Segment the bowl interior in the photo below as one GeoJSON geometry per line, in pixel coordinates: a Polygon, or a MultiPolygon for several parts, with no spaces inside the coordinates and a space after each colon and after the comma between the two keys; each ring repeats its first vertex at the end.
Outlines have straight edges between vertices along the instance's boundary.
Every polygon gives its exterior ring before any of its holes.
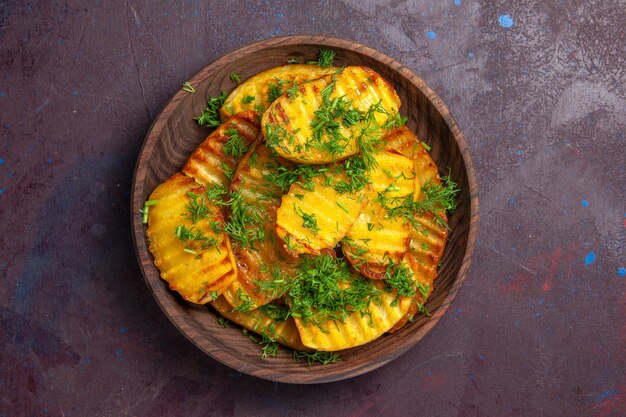
{"type": "Polygon", "coordinates": [[[197,89],[195,94],[179,91],[158,116],[148,134],[140,154],[133,183],[132,218],[136,248],[145,278],[162,309],[178,329],[202,350],[217,360],[242,372],[276,381],[300,383],[313,383],[340,380],[361,374],[378,367],[397,357],[420,340],[437,322],[450,304],[466,275],[477,232],[478,214],[478,201],[473,169],[465,139],[440,99],[422,80],[400,64],[379,52],[349,41],[322,37],[293,36],[266,40],[240,49],[221,58],[201,70],[190,82],[197,89]],[[208,134],[195,123],[192,117],[201,113],[209,96],[216,96],[222,91],[230,92],[234,86],[229,75],[236,72],[243,80],[263,70],[286,63],[288,58],[314,59],[320,48],[330,48],[336,52],[335,65],[365,65],[376,71],[394,86],[401,99],[401,114],[409,118],[408,125],[420,138],[431,146],[431,153],[441,173],[451,172],[453,179],[459,186],[458,207],[449,220],[451,230],[434,290],[426,305],[432,315],[429,319],[419,314],[413,322],[394,334],[384,336],[363,346],[341,352],[342,361],[331,365],[310,367],[304,362],[295,362],[290,353],[282,350],[276,358],[262,359],[258,346],[245,337],[237,327],[225,328],[217,324],[217,315],[210,307],[194,305],[184,301],[161,280],[147,247],[145,232],[139,212],[144,202],[157,185],[181,169],[188,156],[208,134]]]}

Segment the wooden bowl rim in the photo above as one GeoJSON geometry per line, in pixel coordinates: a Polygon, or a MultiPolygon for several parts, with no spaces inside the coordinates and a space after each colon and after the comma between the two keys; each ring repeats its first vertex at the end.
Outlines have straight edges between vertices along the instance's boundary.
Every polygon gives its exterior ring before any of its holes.
{"type": "Polygon", "coordinates": [[[177,107],[187,93],[181,89],[170,99],[152,123],[140,150],[134,172],[132,184],[131,207],[131,217],[133,241],[142,274],[159,307],[177,329],[190,341],[205,353],[225,365],[238,371],[257,377],[277,382],[306,384],[331,382],[347,379],[369,372],[382,366],[397,358],[411,348],[435,326],[448,309],[466,278],[471,262],[478,233],[479,217],[479,195],[475,171],[467,142],[463,134],[441,98],[417,75],[394,59],[372,48],[354,41],[334,37],[311,35],[290,35],[269,38],[241,47],[222,56],[198,71],[189,81],[194,86],[204,80],[214,67],[220,67],[231,60],[233,56],[239,57],[257,52],[267,47],[299,45],[313,45],[321,47],[349,49],[372,58],[388,66],[410,81],[429,101],[437,110],[448,126],[459,149],[464,162],[469,188],[469,229],[465,253],[455,280],[438,309],[416,333],[412,334],[400,345],[391,352],[377,358],[377,362],[372,366],[355,366],[330,374],[322,372],[307,372],[306,376],[277,371],[268,376],[267,371],[268,365],[255,365],[253,369],[239,366],[241,363],[234,352],[219,350],[212,352],[207,351],[201,342],[210,343],[211,338],[173,316],[167,307],[171,302],[159,294],[163,284],[159,273],[155,276],[144,268],[144,263],[154,263],[147,249],[145,230],[139,210],[143,208],[143,184],[147,172],[149,158],[145,158],[146,153],[151,155],[163,128],[168,119],[161,117],[177,107]]]}

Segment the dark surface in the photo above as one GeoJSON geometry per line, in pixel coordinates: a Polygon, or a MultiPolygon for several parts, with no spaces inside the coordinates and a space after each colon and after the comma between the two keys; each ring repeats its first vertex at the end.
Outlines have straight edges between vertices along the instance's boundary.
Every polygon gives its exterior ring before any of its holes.
{"type": "Polygon", "coordinates": [[[626,414],[626,316],[624,234],[626,223],[625,175],[626,87],[626,6],[623,1],[422,1],[412,4],[351,0],[340,3],[307,1],[301,10],[291,3],[207,4],[201,1],[162,6],[147,1],[37,4],[0,2],[0,250],[0,416],[250,416],[290,415],[309,416],[419,415],[436,416],[622,416],[626,414]],[[294,33],[317,33],[350,38],[376,48],[408,65],[444,98],[470,143],[481,189],[481,229],[472,269],[447,316],[414,348],[394,362],[374,372],[348,381],[312,386],[275,384],[236,373],[203,355],[170,324],[154,302],[140,274],[130,238],[129,191],[135,159],[152,120],[183,81],[223,53],[265,37],[294,33]]]}

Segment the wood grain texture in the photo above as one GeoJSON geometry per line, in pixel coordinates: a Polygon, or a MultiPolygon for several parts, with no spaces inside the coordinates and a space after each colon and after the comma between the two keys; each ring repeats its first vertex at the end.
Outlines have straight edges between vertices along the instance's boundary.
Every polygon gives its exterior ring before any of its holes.
{"type": "Polygon", "coordinates": [[[466,277],[477,236],[479,217],[479,198],[474,170],[465,138],[443,102],[420,78],[396,61],[372,49],[347,40],[313,36],[290,36],[265,40],[242,48],[217,60],[203,69],[189,81],[198,92],[190,94],[181,90],[170,101],[155,120],[145,140],[136,167],[132,190],[132,223],[136,250],[145,278],[159,305],[175,326],[199,348],[219,361],[240,371],[265,379],[293,383],[318,383],[346,379],[375,369],[396,358],[418,342],[443,316],[466,277]],[[331,365],[311,367],[294,361],[289,354],[283,352],[276,358],[261,360],[258,347],[241,334],[238,329],[218,326],[216,313],[206,307],[188,304],[168,289],[160,277],[146,246],[145,228],[138,213],[146,198],[159,183],[180,169],[191,152],[206,136],[206,130],[197,126],[192,117],[201,113],[209,96],[233,89],[229,74],[236,72],[244,79],[263,70],[285,63],[288,58],[314,58],[321,46],[337,51],[336,65],[363,65],[374,69],[394,86],[402,100],[401,114],[409,117],[408,126],[416,132],[419,138],[431,146],[431,153],[441,173],[451,168],[453,180],[460,186],[457,211],[449,217],[451,230],[434,293],[425,306],[433,313],[431,318],[420,316],[412,323],[392,335],[386,335],[364,346],[340,353],[343,361],[331,365]]]}

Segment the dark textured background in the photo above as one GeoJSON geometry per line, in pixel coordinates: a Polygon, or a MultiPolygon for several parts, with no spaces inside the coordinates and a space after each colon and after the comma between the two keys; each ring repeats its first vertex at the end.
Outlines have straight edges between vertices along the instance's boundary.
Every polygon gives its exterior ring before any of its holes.
{"type": "Polygon", "coordinates": [[[626,228],[625,167],[626,158],[626,4],[625,0],[509,1],[440,0],[369,2],[363,0],[208,4],[202,0],[163,4],[142,0],[29,2],[0,0],[0,416],[404,416],[626,416],[626,316],[624,236],[626,228]],[[151,122],[180,84],[219,55],[266,37],[295,33],[332,35],[362,42],[398,59],[424,78],[444,99],[468,139],[478,173],[481,195],[481,230],[471,272],[447,316],[418,345],[396,361],[372,373],[346,381],[316,386],[297,386],[272,383],[239,374],[205,356],[176,331],[156,305],[142,279],[132,247],[129,219],[129,193],[135,159],[151,122]]]}

